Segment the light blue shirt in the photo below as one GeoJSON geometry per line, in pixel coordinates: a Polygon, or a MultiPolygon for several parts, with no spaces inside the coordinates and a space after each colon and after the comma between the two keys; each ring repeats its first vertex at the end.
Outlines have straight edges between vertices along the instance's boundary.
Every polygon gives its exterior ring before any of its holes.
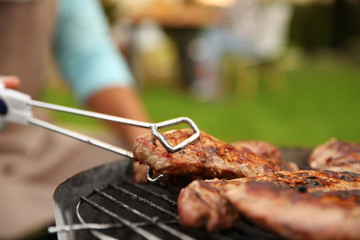
{"type": "Polygon", "coordinates": [[[76,96],[81,102],[85,103],[90,96],[96,92],[108,88],[116,86],[127,87],[134,84],[133,78],[126,63],[123,58],[119,53],[112,40],[110,30],[100,4],[98,0],[58,0],[58,20],[55,33],[54,42],[55,55],[61,71],[73,90],[76,96]]]}

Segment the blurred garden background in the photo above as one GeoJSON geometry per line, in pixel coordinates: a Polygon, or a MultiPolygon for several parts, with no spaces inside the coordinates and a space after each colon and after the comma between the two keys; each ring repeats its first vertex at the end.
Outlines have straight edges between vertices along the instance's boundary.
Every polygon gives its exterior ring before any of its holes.
{"type": "MultiPolygon", "coordinates": [[[[216,20],[218,11],[231,6],[233,1],[204,1],[187,0],[148,1],[102,0],[103,6],[113,27],[114,38],[120,50],[126,55],[136,80],[147,110],[154,123],[177,117],[186,116],[190,118],[204,131],[224,141],[230,142],[251,139],[264,140],[279,146],[312,147],[334,137],[344,140],[360,142],[360,2],[347,0],[300,1],[290,1],[293,8],[283,52],[275,60],[252,64],[244,64],[241,57],[234,57],[229,54],[224,56],[221,63],[220,87],[215,97],[204,97],[188,84],[184,71],[195,71],[185,57],[179,56],[179,44],[176,40],[176,34],[188,34],[182,29],[195,30],[195,35],[199,33],[204,25],[216,20]],[[207,12],[203,15],[194,13],[196,18],[201,16],[210,21],[198,22],[196,26],[190,25],[192,12],[184,11],[183,4],[205,8],[207,12]],[[153,19],[152,12],[160,12],[163,21],[174,21],[170,27],[153,19]],[[187,18],[183,20],[169,18],[168,15],[175,16],[170,10],[179,12],[187,18]],[[138,26],[146,26],[145,30],[136,36],[138,26]]],[[[59,76],[52,72],[50,82],[44,90],[41,100],[62,105],[83,108],[72,96],[66,85],[58,81],[59,76]]],[[[54,118],[62,125],[82,131],[105,131],[95,120],[54,112],[54,118]]],[[[185,51],[191,51],[192,46],[190,41],[185,51]]]]}

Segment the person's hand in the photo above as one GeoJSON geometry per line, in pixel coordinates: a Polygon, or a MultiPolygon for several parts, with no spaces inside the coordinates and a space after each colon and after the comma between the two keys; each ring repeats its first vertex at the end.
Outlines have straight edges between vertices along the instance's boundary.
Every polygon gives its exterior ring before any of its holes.
{"type": "Polygon", "coordinates": [[[0,81],[4,84],[6,88],[17,89],[20,84],[20,79],[18,77],[14,76],[1,76],[0,74],[0,81]]]}

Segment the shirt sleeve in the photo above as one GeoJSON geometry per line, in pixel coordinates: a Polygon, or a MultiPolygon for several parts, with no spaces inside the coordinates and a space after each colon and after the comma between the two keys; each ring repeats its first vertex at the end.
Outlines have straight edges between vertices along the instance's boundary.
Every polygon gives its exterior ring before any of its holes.
{"type": "Polygon", "coordinates": [[[127,87],[134,84],[133,78],[125,61],[114,45],[105,15],[98,0],[58,0],[58,19],[55,32],[54,45],[55,55],[60,69],[63,75],[73,90],[75,95],[81,102],[85,103],[90,96],[98,91],[115,86],[127,87]]]}

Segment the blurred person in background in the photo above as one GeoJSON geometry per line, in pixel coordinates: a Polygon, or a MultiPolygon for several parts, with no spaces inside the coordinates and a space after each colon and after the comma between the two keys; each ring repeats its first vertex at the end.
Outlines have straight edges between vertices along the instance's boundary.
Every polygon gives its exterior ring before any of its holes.
{"type": "MultiPolygon", "coordinates": [[[[44,84],[44,57],[50,42],[60,70],[78,99],[93,111],[144,121],[150,121],[136,91],[133,78],[123,58],[113,44],[108,24],[100,3],[96,0],[0,0],[0,77],[7,87],[16,88],[36,99],[44,84]]],[[[53,223],[52,193],[59,183],[82,170],[119,159],[118,155],[106,151],[37,127],[8,123],[0,134],[0,239],[20,239],[53,223]]],[[[113,124],[113,131],[117,133],[124,146],[131,147],[135,137],[148,131],[140,128],[113,124]]],[[[35,116],[44,119],[40,112],[34,112],[35,116]]]]}
{"type": "MultiPolygon", "coordinates": [[[[192,49],[195,63],[195,74],[192,89],[197,95],[207,99],[217,98],[221,93],[222,87],[220,70],[221,68],[221,62],[226,54],[235,55],[254,63],[264,62],[278,57],[285,44],[285,36],[292,14],[292,5],[288,1],[280,0],[235,0],[229,2],[229,6],[223,8],[222,17],[219,22],[203,30],[198,38],[194,41],[192,49]]],[[[213,4],[214,0],[200,0],[203,2],[209,2],[213,4]]]]}

